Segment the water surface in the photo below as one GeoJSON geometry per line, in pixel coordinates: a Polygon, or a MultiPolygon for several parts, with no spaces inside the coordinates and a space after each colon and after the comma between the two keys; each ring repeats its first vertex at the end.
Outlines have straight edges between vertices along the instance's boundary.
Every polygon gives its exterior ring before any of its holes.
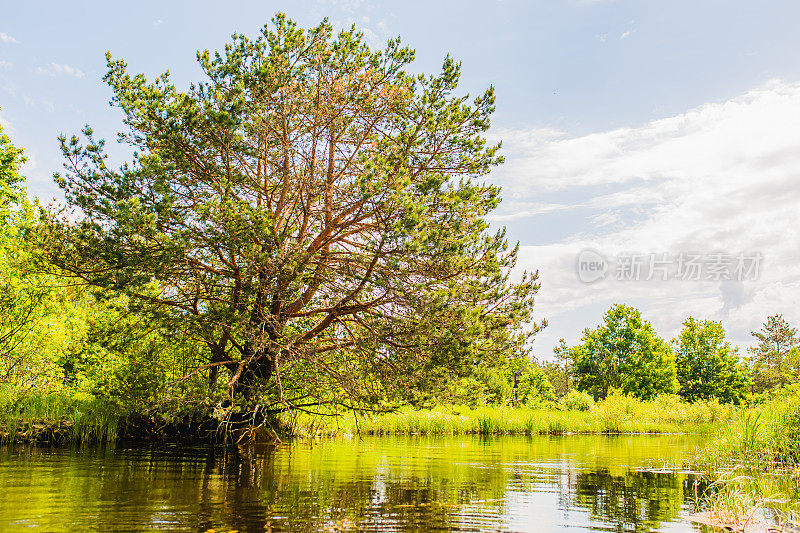
{"type": "Polygon", "coordinates": [[[686,532],[697,531],[684,518],[694,510],[695,487],[692,475],[657,470],[666,463],[678,464],[701,444],[699,436],[632,436],[445,437],[378,437],[296,442],[258,448],[244,457],[223,449],[176,446],[155,448],[117,446],[104,448],[50,449],[20,447],[0,449],[0,531],[189,531],[193,532],[338,531],[659,531],[686,532]]]}

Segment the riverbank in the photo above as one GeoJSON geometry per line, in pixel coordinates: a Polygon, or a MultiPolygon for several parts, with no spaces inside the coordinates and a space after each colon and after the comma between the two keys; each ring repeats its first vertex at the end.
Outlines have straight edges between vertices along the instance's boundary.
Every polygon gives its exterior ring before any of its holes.
{"type": "Polygon", "coordinates": [[[126,416],[119,407],[111,403],[90,397],[72,396],[61,393],[30,394],[17,398],[14,402],[0,403],[0,443],[19,442],[41,442],[51,444],[96,443],[113,441],[117,439],[120,422],[126,416]]]}
{"type": "Polygon", "coordinates": [[[163,412],[126,409],[114,403],[95,398],[80,395],[72,396],[61,393],[46,394],[26,395],[11,403],[0,403],[0,444],[21,443],[32,443],[53,446],[63,445],[112,443],[120,440],[132,442],[195,443],[212,443],[223,441],[220,421],[198,410],[192,413],[184,412],[177,415],[168,415],[163,412]]]}
{"type": "MultiPolygon", "coordinates": [[[[329,413],[313,415],[304,412],[284,413],[267,430],[253,433],[261,438],[302,438],[322,436],[369,435],[524,435],[573,433],[588,434],[686,433],[707,434],[717,431],[720,425],[736,418],[739,408],[714,402],[686,403],[672,396],[664,396],[651,401],[643,401],[616,393],[596,403],[586,396],[575,393],[560,401],[525,407],[440,405],[421,409],[407,408],[381,413],[329,413]]],[[[12,404],[0,406],[0,441],[46,442],[52,444],[107,442],[119,439],[181,441],[225,440],[220,422],[208,414],[197,413],[168,416],[164,414],[127,412],[112,404],[91,398],[77,398],[54,394],[27,397],[12,404]]],[[[240,427],[235,440],[239,442],[242,431],[240,427]]]]}

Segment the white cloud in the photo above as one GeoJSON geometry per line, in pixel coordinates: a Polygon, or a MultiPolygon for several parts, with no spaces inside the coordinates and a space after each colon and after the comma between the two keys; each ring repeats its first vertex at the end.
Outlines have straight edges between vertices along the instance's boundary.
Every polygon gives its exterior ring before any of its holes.
{"type": "Polygon", "coordinates": [[[622,40],[630,36],[631,35],[631,31],[626,31],[620,35],[619,39],[622,40]]]}
{"type": "Polygon", "coordinates": [[[376,22],[367,16],[348,16],[341,19],[335,19],[331,21],[334,28],[343,29],[348,29],[355,23],[356,30],[361,32],[369,46],[375,48],[381,48],[385,45],[389,35],[389,28],[386,19],[384,18],[376,22]]]}
{"type": "Polygon", "coordinates": [[[0,69],[4,69],[7,70],[12,68],[13,67],[13,63],[4,60],[0,60],[0,69]]]}
{"type": "Polygon", "coordinates": [[[0,32],[0,41],[7,44],[19,44],[19,41],[17,40],[13,37],[3,32],[0,32]]]}
{"type": "Polygon", "coordinates": [[[800,83],[773,81],[732,100],[704,105],[685,113],[632,128],[622,128],[571,139],[552,130],[499,131],[508,163],[492,175],[492,180],[502,186],[504,201],[494,220],[540,228],[553,228],[554,211],[573,216],[575,228],[560,240],[521,247],[520,266],[540,270],[543,286],[538,301],[538,312],[550,319],[551,327],[536,343],[539,356],[546,355],[559,336],[575,342],[582,328],[597,323],[603,310],[615,302],[628,302],[641,308],[667,338],[673,336],[688,315],[723,320],[734,342],[749,344],[749,334],[769,314],[780,312],[796,325],[800,325],[800,314],[795,307],[800,298],[800,131],[800,83]],[[609,280],[588,286],[577,281],[574,262],[580,250],[591,247],[611,256],[621,252],[761,252],[765,258],[759,280],[740,282],[703,281],[629,282],[609,280]],[[560,196],[557,204],[542,202],[541,197],[560,196]]]}
{"type": "Polygon", "coordinates": [[[517,219],[530,217],[536,215],[569,209],[572,207],[561,204],[550,204],[531,202],[516,202],[510,204],[510,208],[502,212],[491,213],[486,219],[492,222],[506,223],[517,219]]]}
{"type": "Polygon", "coordinates": [[[77,68],[67,64],[59,64],[52,62],[46,66],[37,68],[37,73],[44,74],[51,76],[55,76],[59,74],[63,74],[79,78],[85,78],[85,73],[77,68]]]}

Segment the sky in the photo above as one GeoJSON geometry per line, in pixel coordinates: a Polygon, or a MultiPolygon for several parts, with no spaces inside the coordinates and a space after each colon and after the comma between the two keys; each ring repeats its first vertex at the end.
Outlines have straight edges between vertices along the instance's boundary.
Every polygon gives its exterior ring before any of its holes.
{"type": "Polygon", "coordinates": [[[121,127],[121,113],[108,105],[111,94],[103,82],[106,50],[128,62],[129,69],[153,77],[168,69],[180,87],[203,78],[194,57],[197,50],[220,50],[234,32],[253,35],[279,10],[308,28],[327,16],[337,28],[356,24],[374,47],[397,35],[417,52],[414,71],[436,72],[447,53],[462,63],[462,91],[477,95],[490,85],[496,87],[497,107],[489,137],[502,141],[506,162],[486,178],[502,188],[503,203],[489,218],[494,229],[505,226],[510,241],[520,243],[518,268],[539,272],[542,286],[536,301],[537,317],[550,323],[533,343],[535,357],[548,360],[559,337],[576,344],[584,328],[596,326],[612,303],[635,305],[665,339],[674,338],[687,316],[722,321],[732,342],[744,351],[767,315],[781,313],[794,325],[800,325],[800,87],[800,3],[795,1],[623,0],[380,2],[364,0],[183,2],[0,2],[0,124],[30,158],[24,169],[29,193],[47,202],[61,198],[51,174],[62,167],[56,136],[75,133],[87,123],[112,143],[121,127]]]}

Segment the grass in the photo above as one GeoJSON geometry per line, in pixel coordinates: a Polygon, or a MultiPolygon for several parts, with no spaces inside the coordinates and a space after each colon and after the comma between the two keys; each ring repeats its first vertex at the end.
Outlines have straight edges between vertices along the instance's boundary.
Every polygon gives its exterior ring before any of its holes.
{"type": "Polygon", "coordinates": [[[790,495],[793,491],[791,474],[774,472],[768,473],[735,468],[729,471],[724,471],[716,474],[716,478],[706,489],[701,503],[706,515],[713,523],[741,530],[758,526],[763,530],[770,526],[782,526],[786,528],[797,527],[797,499],[792,500],[790,495]]]}
{"type": "Polygon", "coordinates": [[[701,501],[711,519],[740,528],[754,522],[771,521],[788,528],[800,526],[800,506],[800,390],[789,390],[782,393],[765,404],[743,411],[720,432],[720,436],[698,455],[689,467],[703,472],[711,482],[701,501]]]}
{"type": "Polygon", "coordinates": [[[11,402],[0,403],[0,443],[15,441],[42,441],[75,443],[108,442],[116,439],[119,419],[119,409],[114,404],[91,397],[77,397],[61,393],[30,394],[11,402]]]}
{"type": "Polygon", "coordinates": [[[366,434],[377,435],[455,435],[472,434],[495,435],[522,435],[579,433],[590,434],[613,433],[711,433],[718,429],[721,423],[735,418],[736,408],[712,402],[685,403],[672,396],[644,401],[621,395],[613,395],[585,410],[573,410],[569,405],[551,404],[534,407],[487,406],[474,408],[456,405],[441,405],[428,409],[403,408],[397,411],[374,415],[313,416],[301,413],[285,417],[283,423],[291,434],[301,436],[366,434]]]}

